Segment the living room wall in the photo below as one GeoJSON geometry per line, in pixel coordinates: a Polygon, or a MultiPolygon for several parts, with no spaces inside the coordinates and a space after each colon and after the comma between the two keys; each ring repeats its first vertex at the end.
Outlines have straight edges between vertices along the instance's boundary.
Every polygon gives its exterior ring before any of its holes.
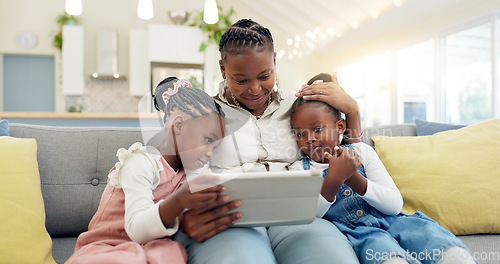
{"type": "MultiPolygon", "coordinates": [[[[35,55],[45,55],[54,56],[56,63],[55,105],[56,112],[65,112],[66,105],[60,82],[61,75],[60,54],[58,50],[52,46],[52,39],[58,30],[55,18],[64,12],[65,0],[40,1],[34,0],[25,0],[7,1],[0,1],[0,31],[3,35],[0,39],[0,58],[4,54],[35,55]],[[16,39],[19,33],[26,30],[33,31],[38,37],[38,44],[32,49],[23,49],[17,45],[16,39]]],[[[167,15],[168,10],[181,10],[190,11],[203,9],[204,0],[176,1],[154,1],[155,15],[151,20],[145,21],[137,18],[137,0],[108,0],[104,1],[94,0],[84,0],[83,5],[83,14],[78,17],[80,24],[84,26],[85,60],[84,64],[85,75],[97,71],[97,30],[102,29],[113,29],[118,31],[118,69],[124,76],[129,76],[129,29],[146,29],[148,24],[152,23],[161,24],[172,24],[167,15]]],[[[282,87],[296,89],[312,75],[320,70],[315,61],[307,58],[290,61],[284,58],[278,61],[277,75],[282,87]]],[[[252,18],[270,29],[275,40],[276,50],[280,49],[279,45],[286,42],[287,35],[269,20],[254,12],[240,3],[227,0],[221,0],[217,2],[224,8],[231,6],[237,11],[233,19],[235,21],[240,18],[252,18]]],[[[0,60],[0,111],[3,110],[3,96],[2,59],[0,60]]],[[[207,62],[206,67],[218,67],[218,62],[207,62]]]]}

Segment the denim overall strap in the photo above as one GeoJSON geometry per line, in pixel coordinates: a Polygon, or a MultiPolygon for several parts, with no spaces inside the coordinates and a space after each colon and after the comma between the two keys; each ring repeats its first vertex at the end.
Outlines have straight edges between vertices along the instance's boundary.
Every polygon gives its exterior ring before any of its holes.
{"type": "MultiPolygon", "coordinates": [[[[360,224],[365,225],[377,226],[379,221],[373,221],[372,217],[367,217],[366,212],[369,212],[372,207],[365,201],[353,190],[347,185],[343,183],[336,195],[336,201],[322,218],[335,222],[333,223],[341,223],[348,227],[353,227],[360,224]]],[[[362,175],[366,177],[365,171],[363,166],[361,166],[358,171],[362,175]]],[[[351,145],[344,145],[343,147],[354,150],[351,145]]],[[[325,175],[327,170],[324,170],[325,175]]]]}
{"type": "Polygon", "coordinates": [[[304,170],[310,170],[310,162],[308,157],[303,157],[302,160],[302,162],[304,170]]]}

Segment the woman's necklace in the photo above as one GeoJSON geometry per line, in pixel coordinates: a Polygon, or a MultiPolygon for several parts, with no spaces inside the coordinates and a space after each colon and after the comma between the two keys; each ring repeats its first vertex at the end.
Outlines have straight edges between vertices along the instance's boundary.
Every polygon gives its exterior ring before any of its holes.
{"type": "MultiPolygon", "coordinates": [[[[243,109],[239,103],[233,95],[231,92],[231,97],[235,104],[238,108],[243,109]]],[[[266,108],[267,110],[267,108],[270,104],[272,99],[271,93],[270,92],[268,99],[269,97],[266,108]]],[[[262,114],[258,115],[254,115],[256,119],[260,119],[262,116],[264,112],[262,114]]]]}

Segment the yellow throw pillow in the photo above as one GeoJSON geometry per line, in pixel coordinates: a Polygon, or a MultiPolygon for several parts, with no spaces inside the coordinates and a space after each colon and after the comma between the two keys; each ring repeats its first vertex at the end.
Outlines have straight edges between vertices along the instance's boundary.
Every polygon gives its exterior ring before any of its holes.
{"type": "Polygon", "coordinates": [[[494,119],[460,129],[441,132],[430,136],[408,137],[395,137],[377,136],[373,137],[377,153],[401,192],[404,200],[403,212],[411,214],[418,210],[423,212],[456,235],[483,233],[500,233],[500,120],[494,119]]]}
{"type": "Polygon", "coordinates": [[[0,258],[2,263],[55,263],[51,253],[52,243],[51,238],[45,228],[45,214],[40,182],[37,159],[37,147],[35,139],[23,139],[4,136],[0,138],[0,210],[2,214],[0,224],[0,258]]]}

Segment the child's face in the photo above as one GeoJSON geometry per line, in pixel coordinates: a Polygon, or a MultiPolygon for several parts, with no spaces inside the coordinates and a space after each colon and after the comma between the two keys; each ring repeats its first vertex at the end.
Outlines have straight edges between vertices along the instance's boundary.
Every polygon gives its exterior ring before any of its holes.
{"type": "Polygon", "coordinates": [[[178,153],[179,156],[184,168],[190,170],[194,170],[202,167],[213,157],[213,151],[221,142],[224,136],[224,123],[222,118],[218,114],[212,113],[201,117],[188,119],[183,122],[176,137],[176,141],[178,153]]]}
{"type": "Polygon", "coordinates": [[[221,72],[224,79],[226,79],[229,90],[239,103],[250,110],[261,110],[267,108],[268,97],[274,87],[275,81],[275,54],[269,50],[265,50],[258,52],[254,49],[250,49],[243,54],[229,55],[229,53],[224,61],[220,61],[221,72]]]}
{"type": "Polygon", "coordinates": [[[312,159],[317,162],[324,163],[328,162],[324,155],[325,151],[333,155],[334,147],[339,145],[339,134],[343,134],[345,127],[345,121],[341,119],[337,121],[336,115],[332,112],[328,110],[327,106],[309,104],[305,104],[298,107],[292,116],[291,119],[293,129],[298,145],[302,152],[312,159]]]}

